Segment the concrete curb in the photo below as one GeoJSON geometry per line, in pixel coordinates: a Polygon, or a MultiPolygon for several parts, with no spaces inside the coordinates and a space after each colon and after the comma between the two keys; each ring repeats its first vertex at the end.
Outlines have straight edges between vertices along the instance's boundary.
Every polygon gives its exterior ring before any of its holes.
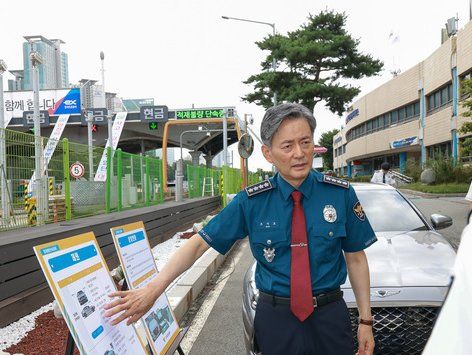
{"type": "Polygon", "coordinates": [[[406,193],[417,196],[430,198],[449,197],[464,197],[465,199],[466,193],[449,193],[445,194],[427,193],[414,190],[412,190],[404,188],[399,188],[399,190],[405,193],[406,193]]]}
{"type": "Polygon", "coordinates": [[[210,248],[194,265],[167,293],[167,297],[176,317],[179,322],[183,317],[190,307],[192,303],[198,296],[203,289],[207,284],[215,272],[222,264],[226,258],[226,255],[222,255],[213,249],[210,248]]]}

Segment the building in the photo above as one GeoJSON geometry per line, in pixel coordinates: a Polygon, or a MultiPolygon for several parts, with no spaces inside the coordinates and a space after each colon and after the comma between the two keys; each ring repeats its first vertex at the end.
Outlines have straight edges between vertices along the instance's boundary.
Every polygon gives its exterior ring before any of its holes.
{"type": "Polygon", "coordinates": [[[24,66],[21,90],[32,90],[31,66],[30,55],[32,49],[40,54],[44,62],[39,65],[39,86],[40,90],[45,89],[69,88],[68,59],[67,54],[61,51],[61,45],[66,43],[59,39],[50,39],[40,36],[24,36],[27,41],[23,43],[23,60],[24,66]]]}
{"type": "Polygon", "coordinates": [[[350,111],[346,113],[346,123],[339,133],[333,137],[333,165],[337,174],[350,176],[372,174],[374,170],[379,169],[382,162],[387,161],[397,170],[404,173],[408,159],[423,165],[427,159],[437,157],[441,154],[457,160],[460,156],[460,146],[464,137],[458,131],[464,122],[471,119],[462,116],[463,111],[459,89],[461,81],[472,76],[472,22],[468,22],[465,27],[450,37],[446,37],[440,47],[427,58],[405,72],[397,76],[355,102],[350,111]]]}
{"type": "Polygon", "coordinates": [[[94,87],[97,82],[97,80],[87,79],[80,79],[78,85],[73,85],[80,88],[81,103],[82,109],[86,109],[95,107],[94,106],[94,93],[95,89],[94,87]]]}

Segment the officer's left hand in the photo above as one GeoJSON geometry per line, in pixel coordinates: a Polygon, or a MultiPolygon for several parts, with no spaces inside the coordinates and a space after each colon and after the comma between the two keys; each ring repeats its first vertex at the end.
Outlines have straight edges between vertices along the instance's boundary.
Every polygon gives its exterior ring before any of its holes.
{"type": "Polygon", "coordinates": [[[375,344],[373,336],[372,327],[367,325],[360,324],[358,328],[358,340],[359,348],[357,354],[360,355],[372,355],[373,353],[375,344]]]}

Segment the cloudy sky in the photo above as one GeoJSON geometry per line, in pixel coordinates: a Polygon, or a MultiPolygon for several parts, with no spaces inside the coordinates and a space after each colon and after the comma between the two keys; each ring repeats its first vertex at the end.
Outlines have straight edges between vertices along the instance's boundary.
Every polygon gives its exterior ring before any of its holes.
{"type": "MultiPolygon", "coordinates": [[[[240,98],[252,89],[241,81],[260,71],[260,63],[266,55],[254,43],[273,31],[269,26],[221,19],[222,15],[275,23],[277,32],[285,34],[298,28],[306,19],[309,13],[315,14],[324,9],[343,11],[348,15],[347,30],[360,41],[360,50],[384,61],[385,69],[378,77],[357,81],[364,95],[391,78],[390,70],[399,69],[404,71],[430,55],[440,44],[440,31],[448,18],[458,15],[460,28],[469,20],[469,0],[434,1],[430,0],[403,0],[389,1],[359,0],[355,1],[343,0],[318,1],[296,0],[250,0],[227,1],[217,0],[95,1],[85,0],[75,3],[53,0],[8,0],[0,2],[0,59],[5,60],[10,69],[22,69],[22,44],[24,35],[43,35],[49,38],[59,38],[66,42],[63,50],[69,54],[69,74],[71,83],[83,78],[100,80],[100,50],[105,51],[106,81],[107,91],[116,92],[123,98],[154,98],[157,104],[164,104],[172,108],[219,106],[236,106],[239,115],[252,114],[255,118],[253,129],[258,130],[264,110],[256,105],[244,103],[240,98]]],[[[321,133],[341,126],[341,119],[320,106],[314,109],[319,127],[315,135],[316,142],[321,133]]],[[[263,160],[258,143],[250,162],[250,169],[269,168],[269,164],[263,160]]]]}

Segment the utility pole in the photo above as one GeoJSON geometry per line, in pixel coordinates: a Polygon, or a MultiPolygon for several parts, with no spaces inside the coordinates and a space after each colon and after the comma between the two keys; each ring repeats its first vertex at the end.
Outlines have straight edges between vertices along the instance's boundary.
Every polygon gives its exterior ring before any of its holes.
{"type": "Polygon", "coordinates": [[[39,102],[39,65],[43,63],[43,59],[39,53],[34,50],[33,46],[33,42],[30,42],[30,56],[32,76],[34,117],[34,130],[35,152],[35,171],[34,178],[33,191],[36,198],[37,214],[37,225],[41,225],[44,224],[47,218],[47,200],[45,181],[43,177],[43,172],[45,172],[44,165],[43,151],[41,135],[39,102]]]}
{"type": "Polygon", "coordinates": [[[8,223],[10,215],[10,209],[7,186],[6,165],[6,153],[5,130],[4,106],[3,87],[3,73],[7,70],[7,66],[3,60],[0,60],[0,170],[1,192],[1,196],[2,218],[5,223],[8,223]]]}

